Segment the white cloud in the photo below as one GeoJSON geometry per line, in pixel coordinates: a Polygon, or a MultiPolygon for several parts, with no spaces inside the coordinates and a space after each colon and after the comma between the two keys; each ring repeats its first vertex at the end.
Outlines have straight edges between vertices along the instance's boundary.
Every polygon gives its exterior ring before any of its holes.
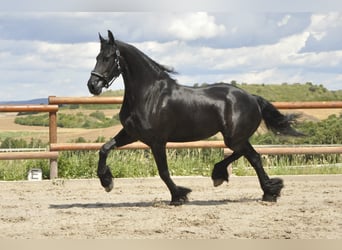
{"type": "Polygon", "coordinates": [[[342,38],[341,34],[342,30],[342,13],[338,12],[331,12],[333,13],[317,14],[313,14],[311,17],[311,22],[307,30],[310,34],[304,51],[321,51],[338,50],[342,50],[342,38]]]}
{"type": "Polygon", "coordinates": [[[341,24],[342,18],[342,14],[337,12],[330,12],[332,13],[324,14],[313,14],[311,18],[311,24],[309,28],[309,30],[323,31],[327,29],[329,29],[333,27],[342,26],[342,22],[341,24]]]}
{"type": "Polygon", "coordinates": [[[88,68],[94,64],[94,59],[98,52],[99,48],[98,43],[63,44],[45,42],[41,41],[28,41],[6,40],[2,40],[0,43],[1,46],[6,48],[5,52],[0,52],[0,68],[12,70],[20,69],[45,70],[52,70],[58,68],[66,68],[75,70],[88,68]]]}
{"type": "Polygon", "coordinates": [[[291,15],[285,15],[278,23],[277,21],[277,25],[280,27],[286,25],[289,21],[291,17],[291,15]]]}
{"type": "MultiPolygon", "coordinates": [[[[134,45],[159,63],[174,67],[180,74],[174,76],[181,84],[209,83],[235,80],[239,82],[258,83],[306,82],[321,83],[331,89],[341,89],[342,55],[342,13],[311,14],[283,13],[241,13],[167,12],[163,13],[30,13],[21,14],[0,13],[0,63],[1,85],[0,100],[37,98],[52,95],[89,95],[86,85],[89,75],[95,64],[95,58],[100,48],[96,32],[100,32],[106,37],[106,29],[112,29],[116,38],[134,45]]],[[[123,88],[122,79],[114,84],[112,88],[123,88]]]]}
{"type": "Polygon", "coordinates": [[[164,43],[151,42],[134,44],[140,49],[161,63],[167,64],[175,67],[181,74],[176,77],[180,83],[192,83],[196,82],[201,83],[205,82],[210,83],[223,81],[228,82],[232,80],[237,80],[238,82],[261,83],[305,82],[309,81],[313,82],[328,83],[336,89],[336,79],[332,79],[334,74],[331,70],[340,68],[342,64],[342,51],[314,52],[300,52],[305,46],[310,33],[307,31],[281,39],[276,43],[251,47],[231,48],[224,49],[212,48],[205,46],[192,46],[184,42],[176,41],[164,43]]]}
{"type": "Polygon", "coordinates": [[[0,52],[0,68],[2,92],[0,99],[29,99],[33,98],[46,97],[50,95],[87,95],[86,81],[95,63],[95,58],[99,49],[99,43],[67,44],[61,44],[38,41],[31,41],[1,40],[0,44],[2,48],[6,48],[5,52],[0,52]]]}
{"type": "Polygon", "coordinates": [[[210,38],[219,35],[225,31],[225,26],[221,24],[215,24],[215,17],[211,16],[204,12],[198,12],[196,13],[189,13],[182,16],[177,17],[175,20],[171,21],[168,31],[174,36],[180,39],[185,40],[193,40],[201,38],[210,38]]]}

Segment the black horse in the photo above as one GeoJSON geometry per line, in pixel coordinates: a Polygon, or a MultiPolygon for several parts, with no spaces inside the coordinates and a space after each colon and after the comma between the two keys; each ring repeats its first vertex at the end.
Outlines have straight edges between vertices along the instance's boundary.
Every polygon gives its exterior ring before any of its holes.
{"type": "Polygon", "coordinates": [[[288,115],[281,114],[271,103],[259,96],[252,95],[234,86],[227,84],[213,84],[209,86],[198,88],[182,86],[170,77],[170,73],[175,73],[172,69],[159,64],[133,46],[114,39],[112,32],[108,31],[109,39],[105,39],[99,34],[101,47],[95,67],[88,82],[89,91],[95,95],[99,95],[104,87],[108,88],[121,73],[124,81],[125,89],[124,99],[120,113],[120,118],[123,128],[116,136],[102,146],[99,152],[99,160],[97,173],[104,188],[109,192],[113,187],[113,177],[109,168],[106,164],[106,158],[111,150],[139,140],[148,145],[151,149],[161,178],[167,186],[171,193],[171,205],[180,205],[187,201],[187,195],[192,190],[187,188],[176,185],[172,180],[169,173],[166,154],[166,142],[180,142],[200,140],[214,135],[219,132],[223,135],[224,141],[227,147],[233,150],[233,154],[215,165],[212,173],[213,185],[217,186],[228,180],[227,166],[242,156],[246,157],[256,171],[263,193],[263,201],[276,201],[283,186],[282,178],[269,178],[262,165],[260,157],[249,142],[249,138],[256,130],[263,119],[269,129],[278,134],[297,136],[302,135],[291,127],[297,116],[292,114],[288,115]]]}

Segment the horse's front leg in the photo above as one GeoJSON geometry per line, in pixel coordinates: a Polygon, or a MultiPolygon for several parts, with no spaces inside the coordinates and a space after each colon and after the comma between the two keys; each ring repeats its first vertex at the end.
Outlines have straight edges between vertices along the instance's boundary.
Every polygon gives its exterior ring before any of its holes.
{"type": "Polygon", "coordinates": [[[171,200],[170,205],[181,205],[186,202],[188,201],[187,194],[191,192],[192,191],[191,189],[175,185],[170,176],[167,163],[166,151],[165,144],[158,144],[156,145],[152,145],[151,148],[155,161],[157,165],[158,171],[161,178],[167,186],[171,194],[171,200]]]}
{"type": "Polygon", "coordinates": [[[99,158],[98,165],[97,174],[100,180],[101,184],[105,189],[108,193],[109,192],[113,189],[113,176],[110,170],[109,166],[106,165],[106,161],[109,153],[111,150],[125,145],[133,142],[136,141],[136,140],[129,136],[123,128],[116,136],[102,146],[99,152],[99,158]]]}

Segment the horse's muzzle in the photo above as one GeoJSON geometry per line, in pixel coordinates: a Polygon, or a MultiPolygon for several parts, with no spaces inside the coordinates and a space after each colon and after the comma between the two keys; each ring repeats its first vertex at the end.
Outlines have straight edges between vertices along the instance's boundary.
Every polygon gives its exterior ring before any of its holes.
{"type": "Polygon", "coordinates": [[[102,90],[102,89],[104,86],[104,82],[101,80],[96,81],[95,79],[95,81],[91,79],[89,80],[87,85],[88,85],[89,92],[94,95],[98,95],[101,94],[102,90]]]}

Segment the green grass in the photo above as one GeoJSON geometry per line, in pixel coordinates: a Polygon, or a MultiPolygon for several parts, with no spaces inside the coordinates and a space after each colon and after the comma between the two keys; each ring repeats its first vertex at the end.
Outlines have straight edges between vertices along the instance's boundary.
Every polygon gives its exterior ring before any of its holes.
{"type": "Polygon", "coordinates": [[[24,137],[28,138],[30,137],[35,138],[39,138],[42,133],[48,133],[48,130],[44,131],[1,131],[0,134],[0,141],[2,141],[7,138],[20,138],[24,137]]]}
{"type": "MultiPolygon", "coordinates": [[[[223,155],[223,150],[219,149],[185,149],[181,150],[169,149],[167,151],[170,173],[177,176],[186,175],[201,175],[205,176],[209,174],[213,165],[222,159],[223,155]]],[[[124,177],[146,177],[159,175],[158,174],[157,168],[150,150],[120,150],[116,151],[112,151],[108,156],[107,163],[111,168],[113,176],[117,178],[124,177]]],[[[60,156],[58,161],[59,167],[59,176],[63,178],[91,178],[96,177],[96,172],[98,156],[98,152],[93,151],[87,152],[63,152],[60,156]]]]}
{"type": "Polygon", "coordinates": [[[21,180],[25,180],[27,179],[28,171],[32,168],[38,168],[42,169],[43,175],[43,179],[48,179],[49,177],[49,160],[13,160],[9,161],[0,161],[0,180],[2,181],[4,180],[8,181],[21,180]]]}
{"type": "MultiPolygon", "coordinates": [[[[294,175],[317,174],[342,174],[341,155],[337,154],[331,154],[325,155],[298,155],[276,156],[269,156],[263,155],[262,158],[263,165],[266,171],[270,175],[294,175]]],[[[233,173],[239,176],[252,175],[256,175],[254,170],[247,161],[246,159],[240,158],[239,160],[233,163],[233,173]]]]}
{"type": "MultiPolygon", "coordinates": [[[[314,157],[308,157],[303,155],[283,156],[271,156],[267,157],[263,156],[263,163],[267,173],[271,176],[276,175],[318,174],[342,174],[341,159],[341,155],[332,154],[330,155],[318,155],[314,157]]],[[[167,150],[170,174],[174,176],[206,176],[210,177],[214,164],[223,158],[223,149],[184,149],[180,150],[172,149],[167,150]]],[[[115,178],[132,177],[143,177],[158,176],[158,171],[150,150],[118,150],[110,152],[107,162],[110,167],[115,178]]],[[[75,152],[61,152],[58,161],[58,165],[59,177],[68,179],[81,178],[96,178],[98,155],[98,151],[79,151],[75,152]]],[[[23,180],[27,179],[27,174],[30,168],[41,168],[43,171],[43,179],[49,178],[49,160],[14,160],[12,161],[0,161],[0,180],[23,180]]],[[[251,175],[255,175],[255,171],[245,159],[242,158],[233,163],[233,174],[240,176],[251,175]]]]}

